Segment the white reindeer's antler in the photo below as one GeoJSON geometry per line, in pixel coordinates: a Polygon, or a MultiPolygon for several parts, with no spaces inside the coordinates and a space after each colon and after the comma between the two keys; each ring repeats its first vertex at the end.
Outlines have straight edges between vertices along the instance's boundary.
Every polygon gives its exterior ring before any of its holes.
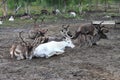
{"type": "Polygon", "coordinates": [[[68,35],[68,33],[69,31],[62,30],[59,32],[63,35],[62,36],[66,38],[67,37],[68,38],[72,38],[73,36],[72,37],[68,35]]]}
{"type": "Polygon", "coordinates": [[[60,30],[60,34],[61,33],[63,37],[67,37],[72,38],[73,36],[72,37],[71,33],[69,29],[70,25],[68,23],[68,25],[64,27],[64,25],[62,25],[62,30],[60,30]]]}

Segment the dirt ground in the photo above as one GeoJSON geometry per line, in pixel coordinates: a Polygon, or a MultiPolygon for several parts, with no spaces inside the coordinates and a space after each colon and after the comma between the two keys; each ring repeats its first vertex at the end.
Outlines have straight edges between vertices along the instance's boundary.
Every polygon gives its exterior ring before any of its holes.
{"type": "MultiPolygon", "coordinates": [[[[53,57],[47,59],[43,58],[34,58],[31,60],[22,60],[18,61],[15,59],[11,59],[9,53],[9,49],[11,45],[17,38],[18,32],[22,30],[25,32],[24,35],[27,35],[27,33],[31,27],[25,26],[21,28],[11,28],[10,26],[8,27],[1,27],[0,30],[0,80],[120,80],[120,29],[120,25],[116,26],[119,27],[118,29],[109,28],[109,33],[107,33],[108,39],[106,40],[102,39],[97,43],[98,45],[90,47],[79,47],[77,46],[73,49],[67,48],[65,51],[65,53],[57,56],[53,56],[53,57]]],[[[61,23],[49,23],[43,26],[45,27],[42,28],[46,28],[49,29],[48,34],[52,36],[56,35],[54,34],[60,35],[59,31],[62,24],[65,24],[64,21],[61,23]]],[[[74,32],[77,28],[77,25],[79,25],[79,21],[77,22],[68,21],[65,23],[71,23],[70,30],[74,32]]],[[[76,41],[74,41],[72,42],[76,43],[76,41]]]]}

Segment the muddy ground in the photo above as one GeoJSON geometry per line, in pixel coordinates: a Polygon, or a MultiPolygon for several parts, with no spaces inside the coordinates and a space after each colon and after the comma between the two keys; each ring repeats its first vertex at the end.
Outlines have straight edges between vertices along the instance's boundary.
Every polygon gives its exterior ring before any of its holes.
{"type": "MultiPolygon", "coordinates": [[[[53,56],[53,57],[47,59],[43,58],[34,58],[31,60],[22,60],[18,61],[15,59],[11,59],[9,53],[9,49],[11,45],[13,42],[18,40],[17,36],[19,31],[23,30],[25,32],[24,35],[26,38],[27,33],[31,27],[31,26],[28,27],[29,24],[27,24],[20,28],[16,27],[13,28],[9,26],[0,28],[0,80],[120,80],[120,25],[116,26],[119,28],[115,29],[114,29],[108,26],[109,28],[109,33],[107,33],[108,39],[106,40],[103,39],[101,40],[97,43],[98,45],[90,47],[79,47],[77,46],[73,49],[67,48],[65,53],[57,56],[53,56]]],[[[67,21],[65,22],[65,20],[61,22],[63,23],[57,23],[55,22],[49,23],[43,26],[42,28],[46,28],[50,30],[48,32],[47,34],[52,36],[56,35],[60,35],[59,30],[62,24],[71,23],[70,30],[74,32],[77,28],[77,24],[78,26],[80,23],[80,21],[67,21]]],[[[73,42],[76,43],[75,39],[73,42]]]]}

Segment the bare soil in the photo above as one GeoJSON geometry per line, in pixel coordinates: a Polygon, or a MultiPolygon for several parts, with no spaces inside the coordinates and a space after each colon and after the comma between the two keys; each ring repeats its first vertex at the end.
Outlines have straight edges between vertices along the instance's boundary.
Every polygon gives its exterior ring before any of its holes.
{"type": "MultiPolygon", "coordinates": [[[[73,49],[67,48],[65,51],[65,53],[57,56],[53,56],[53,57],[47,59],[43,58],[34,58],[31,60],[23,60],[17,61],[16,59],[12,59],[10,58],[9,49],[11,45],[13,42],[18,40],[17,36],[19,31],[23,30],[25,32],[24,35],[25,36],[26,34],[26,37],[28,33],[27,33],[31,27],[28,27],[26,24],[24,27],[20,28],[16,27],[13,28],[9,26],[10,27],[1,27],[0,30],[0,80],[120,80],[120,28],[114,29],[110,27],[109,29],[109,33],[107,33],[108,38],[107,40],[103,39],[102,39],[97,43],[98,45],[90,47],[80,47],[76,45],[77,46],[73,49]]],[[[42,28],[45,28],[49,29],[48,33],[47,34],[52,36],[56,35],[60,35],[59,31],[62,24],[65,24],[64,21],[61,23],[49,23],[43,26],[42,28]]],[[[74,32],[77,28],[78,25],[82,23],[78,22],[70,21],[66,21],[66,23],[71,23],[70,30],[74,32]]],[[[72,42],[76,43],[76,39],[72,42]]],[[[117,26],[120,27],[120,25],[117,26]]]]}

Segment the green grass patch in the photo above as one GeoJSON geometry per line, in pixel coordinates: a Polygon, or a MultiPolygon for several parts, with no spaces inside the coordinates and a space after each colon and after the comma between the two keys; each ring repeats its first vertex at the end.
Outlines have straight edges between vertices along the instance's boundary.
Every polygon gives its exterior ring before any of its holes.
{"type": "Polygon", "coordinates": [[[17,28],[17,27],[21,28],[28,24],[32,24],[33,20],[25,20],[15,19],[15,21],[7,21],[9,20],[3,21],[3,23],[4,24],[0,25],[0,27],[13,27],[17,28]]]}

